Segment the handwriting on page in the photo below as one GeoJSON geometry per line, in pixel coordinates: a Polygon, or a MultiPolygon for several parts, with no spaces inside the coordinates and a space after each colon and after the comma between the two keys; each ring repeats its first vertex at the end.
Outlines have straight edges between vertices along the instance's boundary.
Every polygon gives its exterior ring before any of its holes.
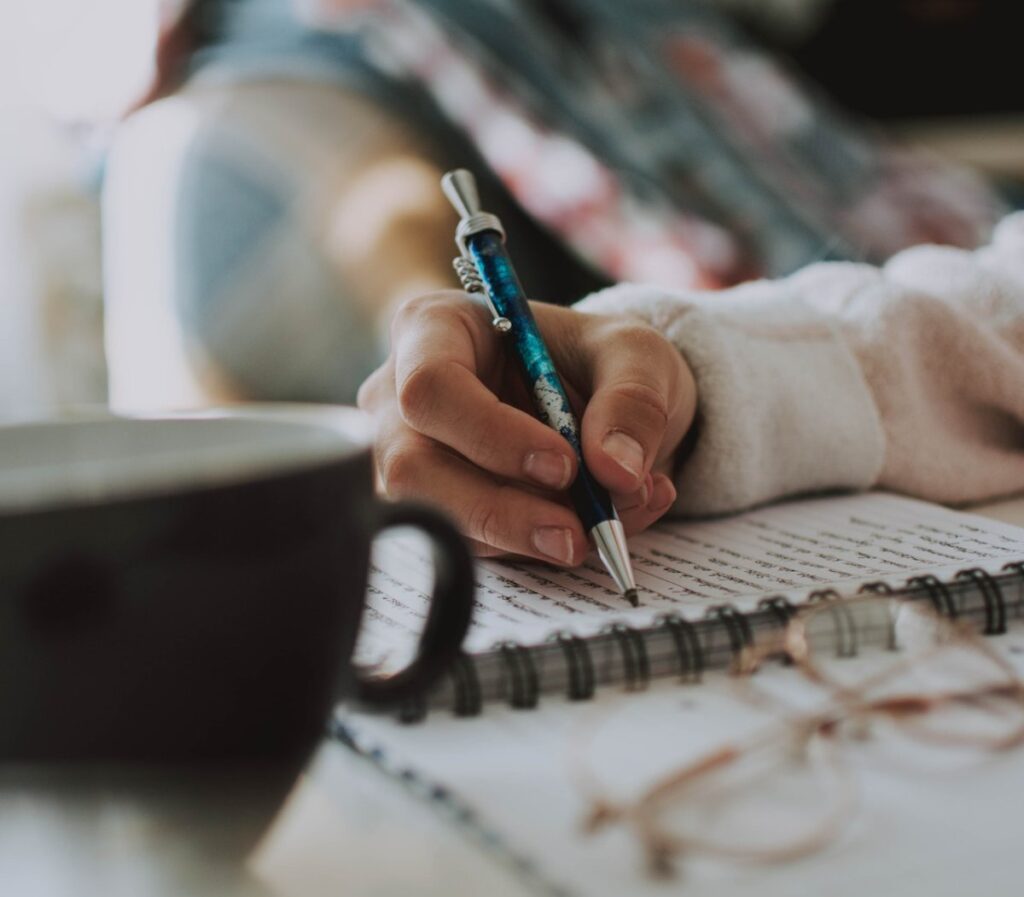
{"type": "MultiPolygon", "coordinates": [[[[657,614],[670,611],[699,616],[708,605],[725,601],[749,609],[764,595],[783,593],[800,597],[813,588],[851,589],[870,579],[889,578],[894,582],[929,571],[944,578],[961,567],[978,564],[988,566],[1024,556],[1024,530],[915,501],[885,495],[873,494],[792,502],[714,521],[663,524],[629,540],[642,606],[632,610],[622,599],[595,557],[574,571],[526,562],[480,562],[472,630],[465,646],[471,651],[490,648],[496,640],[509,638],[526,643],[542,640],[555,629],[567,629],[581,635],[593,634],[613,619],[644,626],[657,614]]],[[[367,618],[360,644],[360,659],[390,657],[397,638],[409,639],[421,629],[428,607],[433,564],[423,543],[405,538],[384,538],[375,549],[367,618]]]]}

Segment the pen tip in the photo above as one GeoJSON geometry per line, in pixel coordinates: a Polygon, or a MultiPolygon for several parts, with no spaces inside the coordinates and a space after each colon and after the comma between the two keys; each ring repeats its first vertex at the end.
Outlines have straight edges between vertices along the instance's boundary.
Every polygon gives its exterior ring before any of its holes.
{"type": "Polygon", "coordinates": [[[625,592],[624,596],[630,603],[634,607],[638,607],[639,603],[638,595],[636,589],[629,589],[625,592]]]}

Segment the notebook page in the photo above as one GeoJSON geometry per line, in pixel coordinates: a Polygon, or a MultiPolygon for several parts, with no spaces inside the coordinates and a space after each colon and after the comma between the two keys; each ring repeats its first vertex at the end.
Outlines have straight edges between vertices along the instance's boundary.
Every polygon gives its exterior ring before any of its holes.
{"type": "MultiPolygon", "coordinates": [[[[711,521],[661,524],[629,541],[641,602],[635,610],[626,604],[594,555],[577,570],[562,570],[539,563],[492,561],[480,562],[474,620],[465,645],[470,652],[489,649],[498,640],[512,639],[525,644],[542,641],[555,629],[566,629],[584,637],[595,633],[614,620],[645,627],[659,614],[670,611],[692,616],[701,616],[709,605],[728,601],[741,609],[752,609],[761,598],[776,593],[802,599],[811,589],[828,588],[851,591],[866,581],[881,579],[895,584],[928,571],[943,579],[970,565],[994,570],[1007,561],[1024,559],[1024,529],[919,501],[878,493],[794,501],[711,521]]],[[[381,539],[375,548],[367,615],[357,656],[360,663],[386,666],[399,661],[394,654],[399,643],[408,649],[425,618],[432,574],[429,550],[421,541],[402,537],[381,539]]]]}
{"type": "MultiPolygon", "coordinates": [[[[381,748],[393,768],[412,768],[425,784],[442,786],[475,812],[476,824],[495,832],[511,850],[532,860],[539,875],[563,893],[607,897],[678,894],[696,897],[786,897],[797,893],[850,897],[882,893],[913,897],[1020,893],[1019,834],[1024,817],[1015,783],[1024,779],[1024,748],[981,756],[916,744],[880,729],[873,738],[843,746],[857,781],[859,807],[843,835],[823,851],[794,862],[747,866],[691,857],[678,866],[678,878],[668,882],[646,877],[642,851],[624,826],[614,826],[593,836],[583,835],[581,823],[590,805],[572,775],[584,756],[610,799],[630,800],[661,776],[728,742],[743,742],[746,736],[778,721],[777,712],[740,698],[726,674],[710,674],[697,686],[663,681],[642,692],[603,692],[591,701],[574,703],[545,698],[536,710],[524,711],[490,705],[481,717],[463,719],[440,713],[415,726],[341,710],[341,718],[371,746],[381,748]],[[597,737],[580,738],[591,725],[597,737]]],[[[990,642],[1024,673],[1024,631],[1013,626],[1009,633],[990,642]]],[[[757,675],[774,679],[773,691],[805,688],[795,670],[770,666],[757,675]]]]}

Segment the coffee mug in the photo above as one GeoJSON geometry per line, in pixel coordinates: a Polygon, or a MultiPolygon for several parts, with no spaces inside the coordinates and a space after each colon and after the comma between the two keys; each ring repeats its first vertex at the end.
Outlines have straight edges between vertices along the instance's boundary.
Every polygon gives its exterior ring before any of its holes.
{"type": "Polygon", "coordinates": [[[381,502],[373,493],[370,423],[358,410],[325,406],[266,405],[151,418],[96,417],[0,427],[0,760],[76,759],[170,761],[241,758],[280,759],[302,755],[316,743],[335,699],[351,695],[370,705],[393,707],[418,699],[456,657],[469,623],[474,587],[473,563],[458,532],[437,512],[414,504],[381,502]],[[350,664],[365,602],[371,542],[382,529],[399,525],[419,528],[434,542],[435,586],[415,658],[404,670],[384,679],[362,678],[350,664]]]}

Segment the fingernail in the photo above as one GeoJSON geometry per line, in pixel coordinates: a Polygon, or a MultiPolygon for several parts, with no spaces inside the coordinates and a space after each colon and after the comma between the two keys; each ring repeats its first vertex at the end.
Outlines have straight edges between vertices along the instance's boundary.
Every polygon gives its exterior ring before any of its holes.
{"type": "Polygon", "coordinates": [[[640,490],[635,495],[635,500],[631,496],[616,504],[617,510],[622,511],[631,510],[635,508],[647,506],[650,498],[652,479],[649,473],[641,485],[640,490]]]}
{"type": "Polygon", "coordinates": [[[650,499],[653,488],[653,478],[649,473],[644,479],[640,491],[641,494],[640,501],[641,506],[646,506],[650,499]]]}
{"type": "Polygon", "coordinates": [[[613,430],[606,435],[602,443],[602,449],[624,469],[634,477],[639,477],[643,468],[644,456],[642,447],[634,438],[621,431],[613,430]]]}
{"type": "Polygon", "coordinates": [[[546,526],[536,528],[532,534],[532,542],[535,549],[545,555],[563,564],[571,564],[573,559],[573,546],[571,529],[558,527],[546,526]]]}
{"type": "Polygon", "coordinates": [[[654,481],[649,506],[649,510],[653,512],[660,512],[667,509],[675,500],[677,496],[677,492],[671,480],[664,476],[660,476],[654,481]]]}
{"type": "Polygon", "coordinates": [[[569,459],[562,453],[550,451],[535,451],[528,454],[524,463],[524,470],[526,474],[540,484],[553,489],[563,489],[568,485],[571,469],[569,459]]]}

